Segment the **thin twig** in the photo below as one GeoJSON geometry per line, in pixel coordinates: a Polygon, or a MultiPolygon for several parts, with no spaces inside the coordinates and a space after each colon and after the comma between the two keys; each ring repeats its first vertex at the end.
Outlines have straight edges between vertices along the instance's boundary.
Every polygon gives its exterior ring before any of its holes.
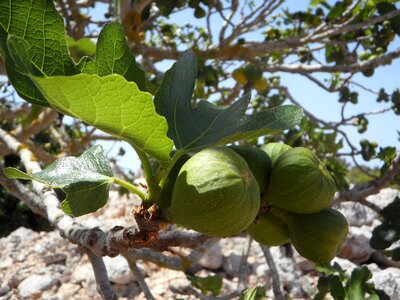
{"type": "Polygon", "coordinates": [[[283,300],[287,299],[283,296],[281,289],[281,285],[278,271],[277,269],[271,253],[269,247],[261,244],[260,245],[270,269],[272,277],[272,282],[273,290],[275,297],[276,300],[283,300]]]}
{"type": "Polygon", "coordinates": [[[248,258],[250,252],[253,239],[250,235],[248,235],[245,243],[243,246],[243,250],[241,260],[239,265],[238,276],[237,290],[238,292],[242,291],[245,287],[244,283],[244,279],[246,275],[247,262],[248,258]]]}
{"type": "Polygon", "coordinates": [[[147,300],[155,300],[155,299],[150,290],[145,280],[141,271],[138,267],[135,260],[131,258],[132,257],[123,253],[123,256],[127,259],[129,266],[137,281],[147,300]]]}
{"type": "Polygon", "coordinates": [[[117,296],[112,289],[111,285],[108,278],[107,270],[104,263],[103,258],[98,256],[94,254],[89,250],[85,248],[83,249],[87,255],[92,266],[97,286],[98,293],[102,296],[104,300],[116,300],[117,296]]]}

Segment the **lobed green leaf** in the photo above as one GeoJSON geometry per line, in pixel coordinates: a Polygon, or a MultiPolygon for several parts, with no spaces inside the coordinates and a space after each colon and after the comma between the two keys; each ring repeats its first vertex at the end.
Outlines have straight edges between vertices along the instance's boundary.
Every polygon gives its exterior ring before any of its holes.
{"type": "Polygon", "coordinates": [[[5,67],[10,80],[19,95],[28,102],[44,106],[48,106],[47,102],[30,78],[25,75],[27,73],[12,59],[12,53],[7,46],[7,40],[10,35],[18,36],[25,41],[28,48],[29,59],[26,63],[33,66],[47,76],[64,75],[69,75],[76,74],[75,66],[69,56],[65,40],[65,32],[63,19],[58,13],[55,8],[52,0],[12,1],[0,0],[0,53],[5,63],[5,67]]]}
{"type": "Polygon", "coordinates": [[[48,184],[52,187],[62,189],[66,194],[66,198],[61,204],[61,209],[66,213],[73,216],[79,216],[93,212],[105,205],[108,199],[110,185],[113,181],[113,173],[111,167],[108,162],[105,152],[101,146],[97,145],[87,150],[79,157],[67,157],[58,159],[47,167],[42,171],[31,174],[27,174],[15,168],[7,168],[3,171],[7,177],[17,179],[34,180],[48,184]]]}
{"type": "Polygon", "coordinates": [[[157,112],[165,117],[168,123],[168,135],[175,143],[176,149],[184,151],[198,150],[216,144],[227,144],[242,139],[248,139],[269,134],[273,134],[297,125],[303,117],[303,113],[300,108],[290,105],[279,107],[249,116],[245,114],[250,101],[250,94],[242,97],[229,107],[222,108],[206,101],[200,101],[196,107],[192,108],[192,95],[197,74],[196,58],[192,50],[188,50],[182,54],[178,60],[170,70],[166,72],[160,88],[156,94],[154,99],[157,112]]]}
{"type": "Polygon", "coordinates": [[[82,59],[78,65],[78,69],[83,73],[94,74],[101,76],[106,76],[112,74],[118,74],[123,76],[128,81],[135,82],[141,91],[147,91],[145,73],[136,61],[134,56],[130,52],[130,50],[126,40],[122,26],[119,22],[111,22],[113,23],[106,24],[101,31],[97,42],[96,55],[96,59],[93,60],[88,57],[82,59]]]}
{"type": "Polygon", "coordinates": [[[145,152],[165,164],[171,160],[169,154],[173,145],[172,141],[166,136],[167,124],[165,119],[156,113],[152,100],[152,94],[140,91],[135,83],[129,82],[117,73],[103,77],[93,74],[79,74],[67,77],[61,76],[44,78],[38,77],[32,77],[39,89],[53,107],[63,113],[79,119],[99,129],[131,144],[134,148],[145,152]]]}

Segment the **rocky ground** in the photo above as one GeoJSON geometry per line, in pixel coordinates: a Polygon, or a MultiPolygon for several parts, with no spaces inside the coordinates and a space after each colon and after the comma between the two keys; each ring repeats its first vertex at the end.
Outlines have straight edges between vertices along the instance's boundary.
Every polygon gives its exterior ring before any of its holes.
{"type": "MultiPolygon", "coordinates": [[[[97,293],[93,272],[86,256],[74,245],[61,238],[57,231],[40,233],[21,227],[5,238],[0,239],[0,299],[46,299],[50,300],[75,299],[101,299],[97,293]]],[[[244,236],[225,239],[213,244],[199,263],[205,268],[197,275],[218,274],[224,277],[222,294],[225,295],[235,291],[238,286],[255,287],[263,284],[268,290],[267,295],[273,299],[271,273],[261,250],[256,243],[252,243],[246,263],[239,273],[242,255],[247,249],[248,239],[244,236]],[[243,277],[243,283],[238,283],[239,277],[243,277]]],[[[334,259],[349,273],[359,264],[365,264],[373,273],[372,281],[376,288],[382,289],[394,299],[400,295],[400,268],[378,265],[373,259],[373,251],[369,245],[369,239],[373,228],[379,223],[374,212],[368,208],[352,203],[341,204],[340,209],[347,217],[351,226],[350,231],[339,258],[334,259]]],[[[315,294],[318,277],[311,262],[302,258],[295,253],[293,258],[287,256],[284,247],[273,247],[271,251],[278,269],[285,293],[296,299],[309,299],[315,294]]],[[[190,284],[182,272],[165,269],[148,262],[141,261],[137,264],[145,276],[145,280],[156,299],[196,299],[198,297],[186,295],[190,284]]],[[[129,226],[131,219],[131,210],[135,203],[132,199],[121,198],[113,191],[109,203],[101,211],[91,215],[79,218],[79,221],[90,227],[98,226],[105,230],[116,225],[129,226]]],[[[145,299],[143,294],[125,259],[120,257],[104,259],[114,289],[122,299],[145,299]]],[[[386,189],[377,195],[368,199],[382,208],[400,194],[397,190],[386,189]]]]}

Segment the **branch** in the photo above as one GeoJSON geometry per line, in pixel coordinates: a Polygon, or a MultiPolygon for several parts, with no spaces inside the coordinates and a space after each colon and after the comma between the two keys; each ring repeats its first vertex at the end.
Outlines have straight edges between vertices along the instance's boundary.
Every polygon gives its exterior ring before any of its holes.
{"type": "Polygon", "coordinates": [[[116,300],[117,296],[112,289],[111,285],[108,278],[107,270],[104,263],[103,258],[95,255],[90,250],[83,248],[88,257],[93,269],[96,282],[97,286],[97,290],[104,300],[116,300]]]}
{"type": "Polygon", "coordinates": [[[130,259],[137,260],[143,260],[151,262],[157,265],[168,269],[186,272],[196,273],[199,269],[198,265],[191,264],[188,260],[183,258],[165,255],[148,248],[143,248],[139,249],[132,249],[128,250],[126,255],[130,257],[130,259]]]}
{"type": "Polygon", "coordinates": [[[272,279],[273,290],[275,297],[275,299],[279,300],[283,300],[287,299],[283,296],[281,289],[281,285],[279,275],[271,253],[268,246],[263,245],[259,244],[263,252],[267,262],[271,271],[272,279]]]}
{"type": "Polygon", "coordinates": [[[130,256],[125,253],[124,256],[127,260],[130,268],[136,279],[147,300],[155,300],[155,299],[147,285],[145,281],[142,273],[138,267],[137,266],[136,261],[131,258],[130,256]]]}
{"type": "Polygon", "coordinates": [[[400,152],[398,152],[396,156],[392,161],[387,171],[380,177],[376,179],[365,184],[357,184],[352,188],[347,190],[343,190],[336,193],[334,199],[333,203],[336,204],[343,202],[349,201],[356,202],[365,202],[367,196],[379,193],[380,190],[390,184],[396,175],[400,173],[400,152]]]}

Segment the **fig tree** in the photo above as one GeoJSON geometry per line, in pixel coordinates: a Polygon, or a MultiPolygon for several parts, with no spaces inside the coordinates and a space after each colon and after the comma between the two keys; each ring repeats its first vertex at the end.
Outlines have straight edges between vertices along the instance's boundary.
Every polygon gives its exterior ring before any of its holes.
{"type": "Polygon", "coordinates": [[[218,237],[226,237],[240,232],[245,229],[254,221],[260,206],[260,196],[259,187],[245,160],[233,150],[225,146],[207,148],[193,155],[182,167],[176,180],[172,195],[171,208],[171,219],[179,225],[207,235],[218,237]]]}

